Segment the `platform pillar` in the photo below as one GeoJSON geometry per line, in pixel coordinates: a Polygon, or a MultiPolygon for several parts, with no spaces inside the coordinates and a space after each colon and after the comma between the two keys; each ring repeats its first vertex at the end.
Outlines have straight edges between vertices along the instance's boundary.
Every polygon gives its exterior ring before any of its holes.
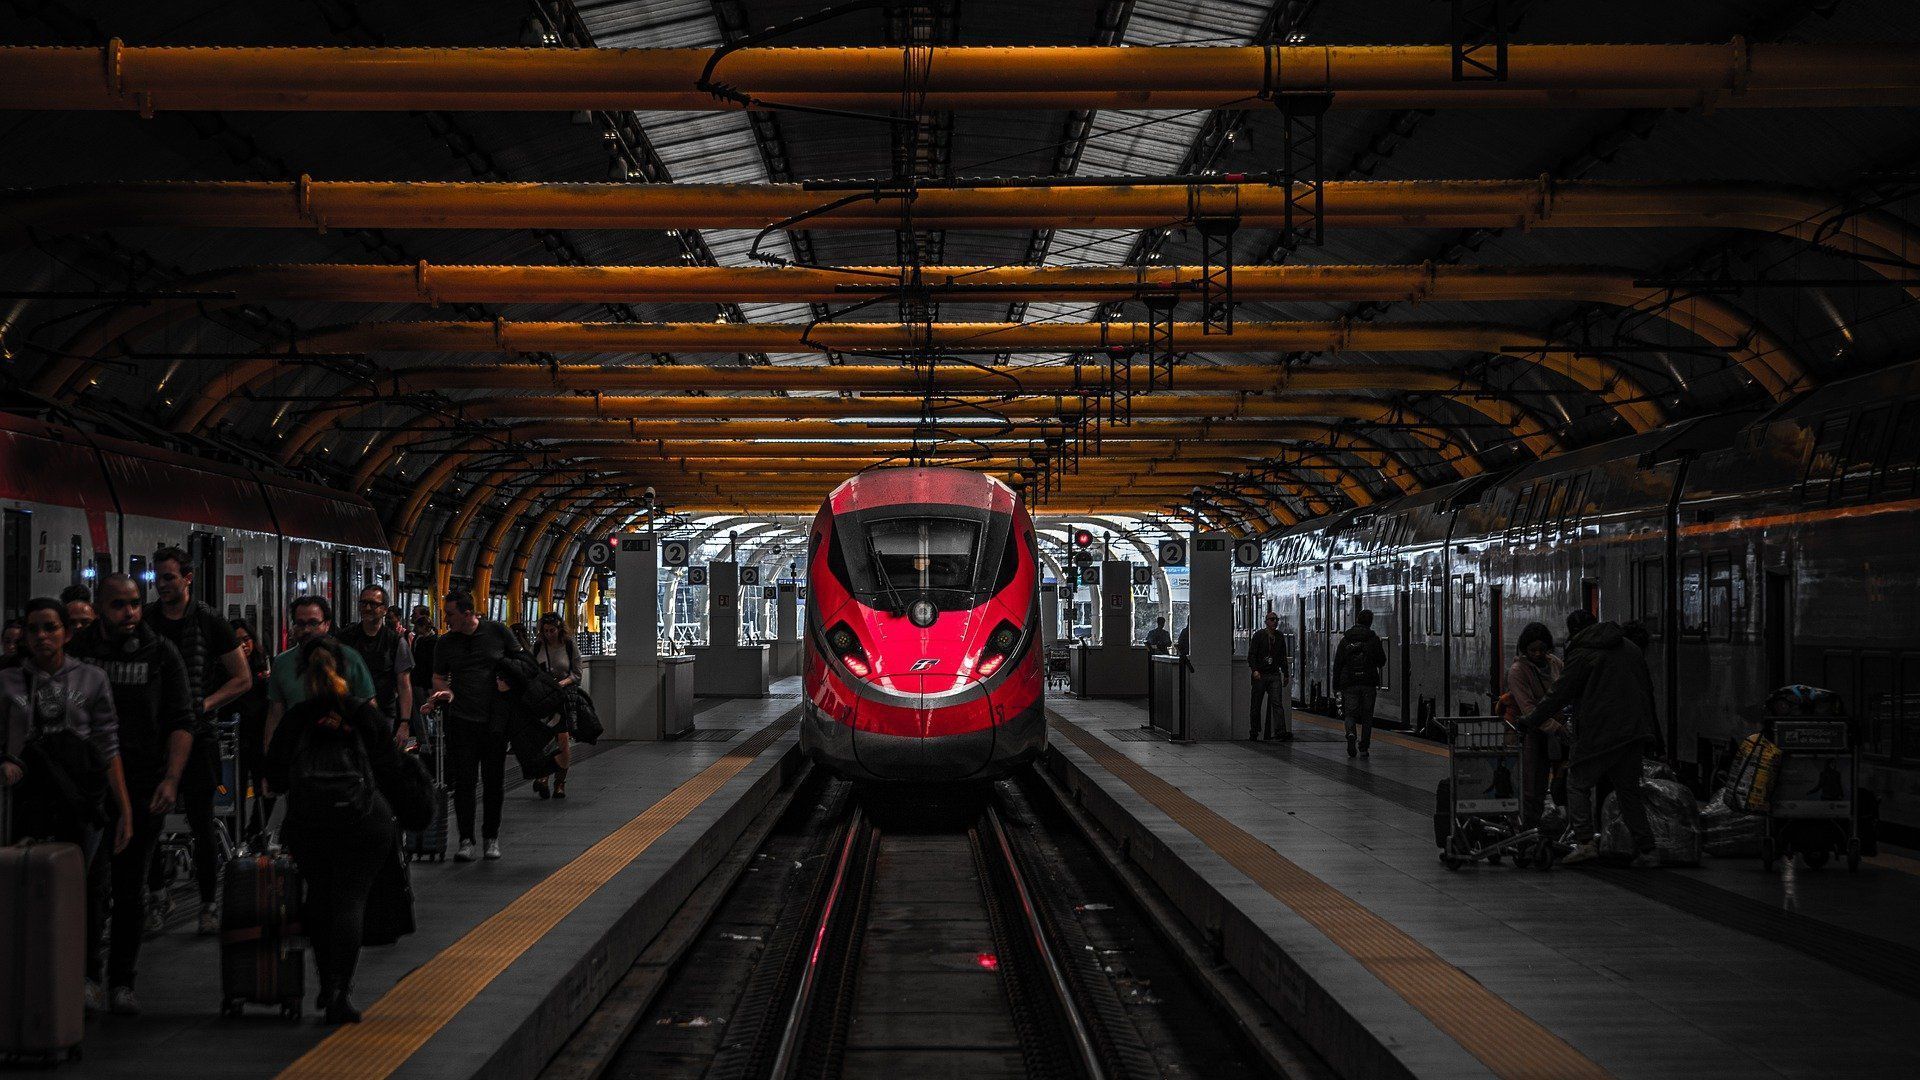
{"type": "Polygon", "coordinates": [[[1040,587],[1040,601],[1041,641],[1043,647],[1052,646],[1060,638],[1060,585],[1044,586],[1040,587]]]}
{"type": "Polygon", "coordinates": [[[740,593],[738,564],[730,562],[709,563],[708,584],[708,632],[707,643],[711,645],[734,646],[740,642],[740,593]]]}
{"type": "Polygon", "coordinates": [[[775,619],[774,656],[774,678],[799,676],[801,650],[798,611],[798,588],[795,582],[782,582],[777,587],[775,619]]]}
{"type": "Polygon", "coordinates": [[[620,587],[615,615],[616,653],[611,673],[614,677],[610,688],[595,687],[596,706],[611,718],[608,734],[617,739],[656,740],[661,738],[658,641],[658,550],[654,535],[642,533],[620,535],[613,562],[620,587]]]}
{"type": "Polygon", "coordinates": [[[1134,627],[1131,564],[1126,562],[1107,560],[1102,565],[1099,590],[1101,619],[1097,640],[1104,646],[1131,646],[1134,627]]]}
{"type": "Polygon", "coordinates": [[[1190,647],[1189,735],[1195,739],[1230,739],[1240,719],[1232,715],[1234,665],[1233,660],[1232,556],[1230,539],[1222,532],[1195,532],[1190,548],[1188,624],[1190,647]]]}

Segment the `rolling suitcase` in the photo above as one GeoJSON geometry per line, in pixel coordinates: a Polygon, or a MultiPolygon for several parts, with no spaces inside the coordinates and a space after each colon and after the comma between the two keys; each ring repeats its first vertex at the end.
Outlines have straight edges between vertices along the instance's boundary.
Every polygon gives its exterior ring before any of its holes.
{"type": "MultiPolygon", "coordinates": [[[[25,843],[0,849],[0,1058],[56,1061],[63,1056],[79,1058],[84,1022],[85,875],[80,848],[68,843],[25,843]]],[[[7,839],[10,822],[0,809],[0,839],[7,839]]]]}
{"type": "Polygon", "coordinates": [[[440,862],[446,858],[448,844],[449,790],[444,779],[444,738],[440,736],[438,722],[430,721],[422,725],[421,747],[430,759],[433,778],[433,819],[424,829],[402,831],[401,852],[409,860],[427,859],[440,862]]]}
{"type": "Polygon", "coordinates": [[[221,1009],[227,1016],[239,1015],[245,1004],[277,1005],[289,1020],[301,1017],[304,992],[304,952],[299,923],[300,881],[293,862],[287,856],[240,854],[228,862],[224,871],[221,940],[221,1009]]]}

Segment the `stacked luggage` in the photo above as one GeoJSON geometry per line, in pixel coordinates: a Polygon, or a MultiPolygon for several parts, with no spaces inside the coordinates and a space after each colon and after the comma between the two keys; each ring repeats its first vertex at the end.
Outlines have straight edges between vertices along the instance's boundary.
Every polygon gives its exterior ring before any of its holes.
{"type": "Polygon", "coordinates": [[[279,853],[252,854],[244,851],[227,862],[223,874],[223,898],[221,935],[221,997],[223,1014],[237,1017],[248,1003],[277,1006],[286,1018],[299,1019],[304,995],[304,942],[300,925],[301,883],[291,858],[279,853]]]}

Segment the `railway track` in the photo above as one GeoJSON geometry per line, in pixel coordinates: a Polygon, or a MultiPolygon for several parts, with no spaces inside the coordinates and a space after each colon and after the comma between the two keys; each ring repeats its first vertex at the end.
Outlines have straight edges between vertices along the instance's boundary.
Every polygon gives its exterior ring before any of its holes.
{"type": "Polygon", "coordinates": [[[727,1080],[895,1080],[899,1077],[1032,1077],[1103,1080],[1201,1075],[1273,1075],[1267,1061],[1190,981],[1122,885],[1056,816],[1027,800],[1038,780],[893,798],[814,776],[794,793],[789,808],[732,859],[737,877],[716,889],[711,913],[688,913],[651,945],[627,979],[542,1074],[549,1080],[596,1080],[602,1076],[727,1080]]]}

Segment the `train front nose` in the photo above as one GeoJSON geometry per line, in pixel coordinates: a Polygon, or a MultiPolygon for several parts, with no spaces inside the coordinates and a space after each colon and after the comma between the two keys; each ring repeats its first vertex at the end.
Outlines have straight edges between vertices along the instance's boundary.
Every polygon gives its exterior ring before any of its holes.
{"type": "Polygon", "coordinates": [[[860,714],[853,726],[852,749],[861,769],[878,779],[898,781],[958,780],[985,770],[993,759],[995,739],[995,706],[990,696],[973,691],[973,677],[951,673],[923,673],[893,676],[885,679],[886,701],[862,700],[857,705],[860,714]]]}

